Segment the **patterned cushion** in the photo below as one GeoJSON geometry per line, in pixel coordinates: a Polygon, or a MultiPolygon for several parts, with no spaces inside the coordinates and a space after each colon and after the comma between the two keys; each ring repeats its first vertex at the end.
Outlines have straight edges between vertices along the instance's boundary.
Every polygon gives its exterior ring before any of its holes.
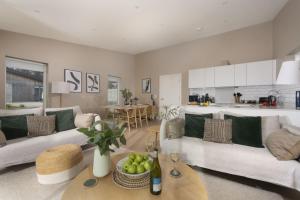
{"type": "Polygon", "coordinates": [[[75,120],[74,123],[77,129],[78,128],[87,128],[91,127],[92,123],[93,125],[94,119],[94,114],[78,114],[75,116],[75,120]]]}
{"type": "Polygon", "coordinates": [[[173,139],[182,137],[184,134],[184,129],[185,123],[184,119],[176,118],[167,122],[166,127],[166,133],[168,138],[173,139]]]}
{"type": "Polygon", "coordinates": [[[205,119],[204,137],[203,138],[204,141],[208,141],[220,143],[232,143],[232,121],[231,119],[227,120],[215,119],[205,119]]]}
{"type": "Polygon", "coordinates": [[[33,137],[49,135],[54,133],[55,131],[55,116],[53,115],[51,116],[27,116],[27,120],[28,134],[29,137],[33,137]]]}
{"type": "Polygon", "coordinates": [[[6,144],[6,138],[3,132],[0,130],[0,147],[7,145],[6,144]]]}
{"type": "Polygon", "coordinates": [[[284,129],[282,129],[277,131],[270,134],[267,139],[266,142],[267,147],[274,156],[279,160],[291,160],[299,158],[300,154],[300,136],[291,134],[288,130],[284,129]]]}

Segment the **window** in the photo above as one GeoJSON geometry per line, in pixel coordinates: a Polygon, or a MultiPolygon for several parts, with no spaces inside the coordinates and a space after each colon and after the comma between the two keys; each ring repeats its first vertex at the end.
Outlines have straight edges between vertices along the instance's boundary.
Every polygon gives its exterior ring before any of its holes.
{"type": "Polygon", "coordinates": [[[43,106],[43,102],[45,101],[45,95],[44,97],[45,92],[46,76],[46,64],[28,61],[25,60],[6,57],[5,63],[6,67],[6,107],[9,108],[14,107],[12,108],[25,107],[39,107],[43,106]]]}
{"type": "Polygon", "coordinates": [[[119,104],[120,87],[120,79],[119,77],[109,76],[108,77],[108,104],[111,105],[115,105],[119,104]]]}

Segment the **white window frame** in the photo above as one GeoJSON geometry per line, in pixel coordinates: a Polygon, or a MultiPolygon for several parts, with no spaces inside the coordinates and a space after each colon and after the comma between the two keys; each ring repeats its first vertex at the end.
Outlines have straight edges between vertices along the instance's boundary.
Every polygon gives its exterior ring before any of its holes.
{"type": "MultiPolygon", "coordinates": [[[[6,76],[7,74],[7,66],[9,62],[14,62],[19,63],[24,62],[21,64],[25,65],[19,68],[27,69],[31,70],[29,69],[38,70],[35,68],[31,68],[30,65],[40,65],[42,68],[41,72],[43,72],[43,100],[42,104],[43,108],[45,108],[47,103],[47,92],[48,94],[47,87],[47,81],[48,65],[45,63],[18,58],[7,56],[5,58],[4,74],[5,82],[5,86],[7,82],[6,76]]],[[[35,107],[34,104],[38,102],[7,102],[6,99],[6,86],[4,87],[5,99],[5,105],[9,104],[16,105],[24,104],[26,107],[26,105],[29,107],[35,107]]]]}
{"type": "MultiPolygon", "coordinates": [[[[118,82],[118,86],[117,91],[118,91],[117,96],[117,104],[115,105],[119,105],[120,103],[120,94],[121,82],[121,78],[116,76],[110,75],[108,75],[108,79],[107,84],[108,82],[107,89],[107,103],[109,104],[108,98],[109,96],[109,90],[108,92],[109,88],[109,83],[110,81],[114,81],[118,82]]],[[[113,105],[115,104],[111,104],[109,105],[113,105]]]]}

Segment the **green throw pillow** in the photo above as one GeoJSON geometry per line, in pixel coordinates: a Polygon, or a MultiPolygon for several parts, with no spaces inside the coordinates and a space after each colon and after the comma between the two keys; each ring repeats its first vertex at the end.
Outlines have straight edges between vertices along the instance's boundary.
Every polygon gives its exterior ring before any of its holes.
{"type": "Polygon", "coordinates": [[[238,144],[255,147],[261,148],[265,147],[262,144],[262,136],[261,121],[261,117],[240,117],[228,115],[224,115],[225,120],[226,119],[232,119],[232,142],[238,144]]]}
{"type": "Polygon", "coordinates": [[[17,139],[18,138],[27,137],[27,131],[28,133],[27,125],[27,121],[26,116],[33,116],[33,114],[29,115],[24,115],[10,116],[6,116],[0,117],[1,125],[1,129],[3,132],[7,140],[17,139]]]}
{"type": "Polygon", "coordinates": [[[56,111],[46,112],[46,115],[55,115],[55,130],[58,132],[64,131],[72,129],[76,128],[75,127],[74,123],[74,119],[73,110],[71,109],[69,110],[64,110],[56,111]]]}
{"type": "Polygon", "coordinates": [[[204,133],[205,119],[205,118],[209,118],[211,119],[213,118],[213,114],[209,113],[211,114],[204,114],[200,115],[192,114],[185,114],[185,136],[191,137],[202,138],[203,138],[204,133]]]}

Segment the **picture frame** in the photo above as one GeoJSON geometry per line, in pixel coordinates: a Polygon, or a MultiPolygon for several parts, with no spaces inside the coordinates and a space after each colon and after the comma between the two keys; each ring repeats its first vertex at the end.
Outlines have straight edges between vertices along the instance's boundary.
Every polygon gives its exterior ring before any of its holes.
{"type": "Polygon", "coordinates": [[[100,93],[100,74],[88,73],[86,73],[86,92],[89,93],[100,93]]]}
{"type": "Polygon", "coordinates": [[[144,78],[146,79],[142,79],[142,93],[151,93],[151,78],[144,78]]]}
{"type": "Polygon", "coordinates": [[[68,69],[64,69],[64,81],[68,83],[69,83],[70,87],[70,92],[75,93],[81,93],[82,91],[82,72],[80,71],[72,70],[68,69]]]}

